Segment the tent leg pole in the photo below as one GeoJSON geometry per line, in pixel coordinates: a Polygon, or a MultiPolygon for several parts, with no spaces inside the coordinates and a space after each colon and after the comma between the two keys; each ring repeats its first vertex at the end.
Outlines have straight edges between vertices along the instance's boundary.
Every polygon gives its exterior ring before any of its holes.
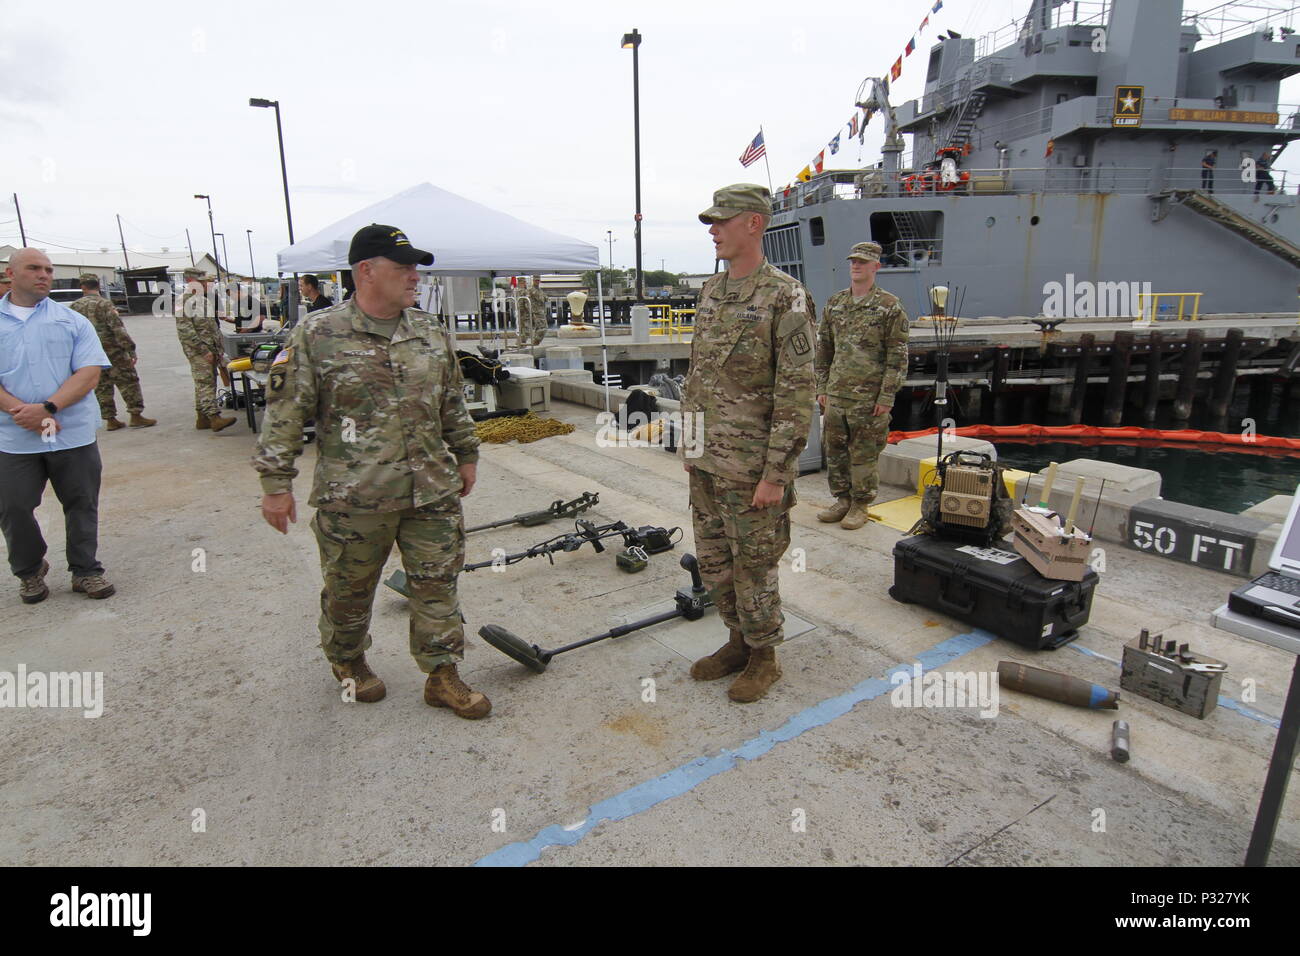
{"type": "Polygon", "coordinates": [[[603,303],[603,282],[598,262],[596,271],[598,292],[598,306],[600,319],[602,354],[605,408],[606,413],[610,413],[610,402],[608,378],[608,367],[607,346],[605,332],[605,313],[603,303]]]}

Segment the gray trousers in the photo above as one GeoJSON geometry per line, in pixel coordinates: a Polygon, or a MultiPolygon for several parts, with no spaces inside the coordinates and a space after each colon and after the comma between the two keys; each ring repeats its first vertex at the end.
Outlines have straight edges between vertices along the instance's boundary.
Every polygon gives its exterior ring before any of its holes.
{"type": "Polygon", "coordinates": [[[104,569],[97,559],[98,500],[102,466],[97,444],[93,442],[78,448],[31,454],[0,453],[0,524],[8,549],[9,565],[14,576],[23,577],[38,573],[48,548],[35,516],[48,480],[63,508],[66,528],[66,553],[69,569],[75,577],[102,574],[104,569]]]}

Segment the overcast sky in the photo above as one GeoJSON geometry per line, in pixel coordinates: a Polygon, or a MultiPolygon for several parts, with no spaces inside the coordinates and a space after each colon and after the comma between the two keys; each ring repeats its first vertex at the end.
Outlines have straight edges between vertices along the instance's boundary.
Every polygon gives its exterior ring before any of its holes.
{"type": "MultiPolygon", "coordinates": [[[[885,73],[932,5],[932,0],[832,2],[572,2],[278,3],[233,1],[212,4],[138,3],[5,4],[0,26],[0,243],[18,241],[11,193],[18,193],[29,238],[88,250],[118,246],[115,212],[122,214],[128,250],[184,252],[187,226],[197,255],[211,248],[205,205],[192,194],[209,193],[235,269],[248,270],[247,228],[259,274],[269,274],[287,238],[273,111],[248,107],[250,95],[281,101],[295,232],[300,240],[359,209],[424,180],[549,229],[598,244],[607,263],[606,230],[613,230],[615,266],[633,264],[632,54],[618,46],[621,35],[636,26],[644,36],[640,59],[645,269],[712,272],[712,245],[696,217],[719,185],[740,181],[768,182],[762,161],[744,170],[736,159],[763,124],[774,186],[787,184],[839,129],[845,131],[840,153],[826,165],[849,168],[879,159],[881,120],[872,122],[862,147],[845,130],[863,77],[885,73]]],[[[989,32],[1028,12],[1029,0],[945,0],[890,93],[895,104],[920,95],[929,48],[938,30],[953,29],[968,36],[989,32]]],[[[1284,84],[1283,102],[1300,102],[1296,77],[1284,84]]],[[[1300,168],[1290,149],[1279,168],[1300,168]]]]}

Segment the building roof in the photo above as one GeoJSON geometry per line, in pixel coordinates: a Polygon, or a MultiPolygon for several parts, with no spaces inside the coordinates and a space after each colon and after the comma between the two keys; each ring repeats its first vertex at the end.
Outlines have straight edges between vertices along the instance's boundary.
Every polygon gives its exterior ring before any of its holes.
{"type": "MultiPolygon", "coordinates": [[[[125,267],[121,250],[105,252],[61,249],[45,249],[38,245],[34,247],[46,253],[54,266],[100,269],[121,269],[125,267]]],[[[164,267],[177,272],[190,266],[190,257],[186,250],[159,252],[128,252],[131,268],[164,267]]],[[[197,266],[215,274],[217,270],[216,265],[210,254],[204,253],[196,261],[197,266]]],[[[0,245],[0,262],[6,262],[20,247],[12,245],[0,245]]]]}

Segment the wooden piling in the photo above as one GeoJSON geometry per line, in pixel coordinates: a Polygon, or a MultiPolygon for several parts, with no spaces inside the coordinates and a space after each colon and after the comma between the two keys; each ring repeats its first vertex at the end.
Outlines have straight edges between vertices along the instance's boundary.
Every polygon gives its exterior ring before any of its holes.
{"type": "Polygon", "coordinates": [[[1237,368],[1244,336],[1242,329],[1234,328],[1227,332],[1223,353],[1220,360],[1212,392],[1210,407],[1211,415],[1217,419],[1226,416],[1228,408],[1231,404],[1237,377],[1237,368]]]}
{"type": "Polygon", "coordinates": [[[1075,376],[1071,399],[1069,416],[1070,424],[1078,424],[1082,422],[1083,412],[1087,389],[1087,381],[1090,371],[1095,340],[1095,335],[1091,333],[1082,333],[1079,344],[1080,352],[1075,365],[1075,376]]]}
{"type": "Polygon", "coordinates": [[[1149,333],[1149,348],[1145,378],[1142,415],[1145,423],[1150,424],[1156,420],[1158,408],[1161,369],[1163,364],[1163,333],[1157,329],[1149,333]]]}
{"type": "Polygon", "coordinates": [[[1121,424],[1128,375],[1135,334],[1131,331],[1117,331],[1114,337],[1104,407],[1104,423],[1109,426],[1115,426],[1121,424]]]}
{"type": "Polygon", "coordinates": [[[1188,330],[1175,400],[1173,406],[1173,415],[1176,421],[1185,421],[1189,419],[1194,404],[1198,373],[1204,345],[1204,333],[1198,329],[1188,330]]]}

